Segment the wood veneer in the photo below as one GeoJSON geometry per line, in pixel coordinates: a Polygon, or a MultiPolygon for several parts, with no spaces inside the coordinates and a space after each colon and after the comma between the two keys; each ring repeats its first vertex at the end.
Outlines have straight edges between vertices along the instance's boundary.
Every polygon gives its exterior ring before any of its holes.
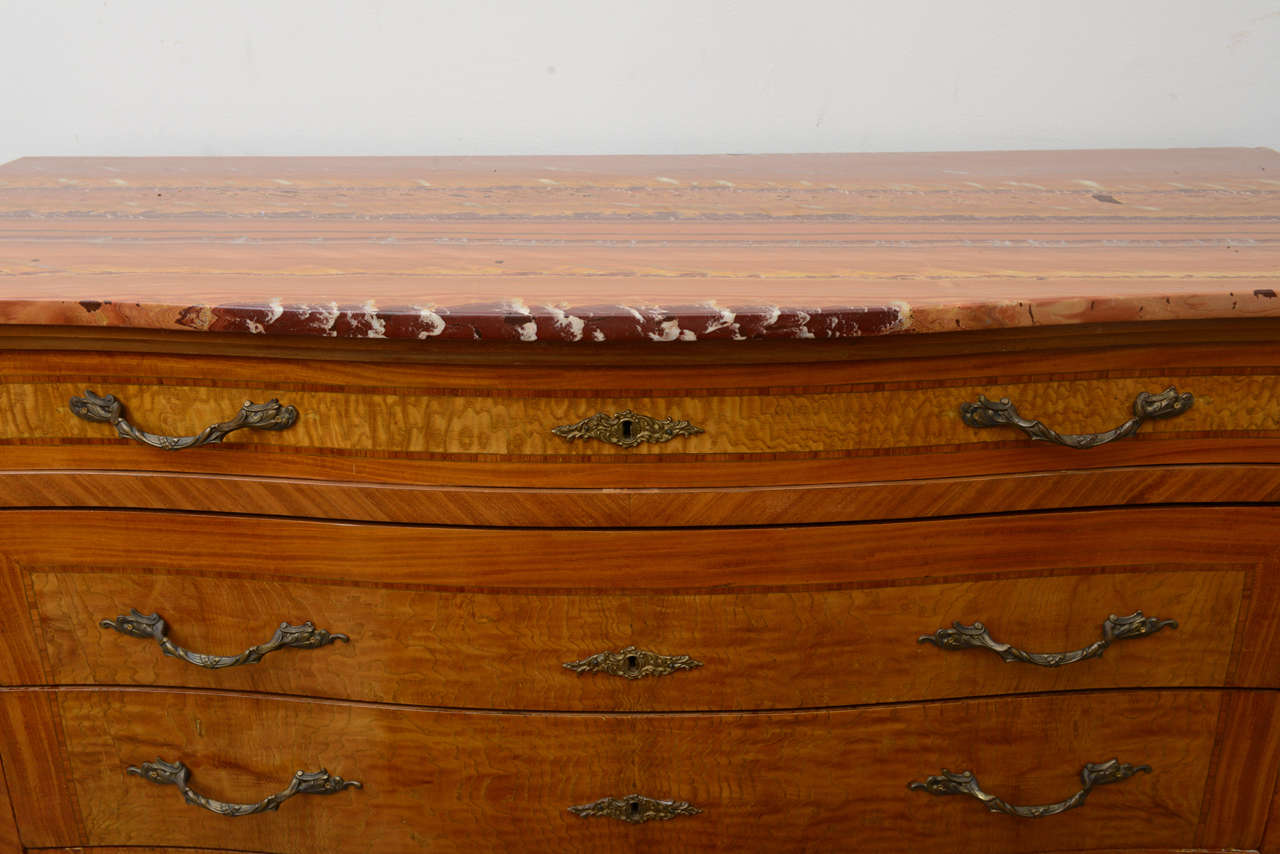
{"type": "MultiPolygon", "coordinates": [[[[853,840],[876,850],[949,844],[993,852],[1036,851],[1069,843],[1080,848],[1129,843],[1170,847],[1193,845],[1224,694],[1213,692],[1088,693],[792,713],[654,716],[512,715],[431,711],[207,693],[64,689],[55,692],[11,691],[0,694],[0,713],[10,737],[16,709],[55,709],[66,733],[65,749],[48,742],[40,747],[66,756],[70,777],[50,783],[76,791],[80,821],[55,827],[42,822],[43,808],[24,791],[14,794],[27,845],[195,845],[323,854],[370,848],[388,852],[514,847],[527,851],[765,851],[783,844],[838,848],[853,840]],[[1050,802],[1075,792],[1080,765],[1113,757],[1151,764],[1154,772],[1096,790],[1085,808],[1046,822],[993,821],[974,800],[906,792],[906,783],[946,768],[972,768],[986,787],[1017,803],[1050,802]],[[364,788],[322,798],[298,796],[261,821],[227,821],[184,803],[178,791],[124,775],[124,768],[159,755],[189,764],[193,788],[221,799],[252,801],[281,787],[294,770],[320,768],[364,783],[364,788]],[[574,817],[567,806],[634,791],[658,792],[702,807],[701,816],[638,826],[574,817]],[[1061,724],[1084,718],[1088,727],[1061,724]]],[[[1228,835],[1243,848],[1257,843],[1258,829],[1235,828],[1228,835]]],[[[1274,726],[1258,715],[1251,736],[1236,730],[1234,738],[1254,739],[1274,726]]],[[[1239,797],[1268,799],[1254,790],[1239,797]]]]}
{"type": "Polygon", "coordinates": [[[0,472],[0,506],[13,508],[94,507],[222,512],[229,507],[247,514],[458,526],[575,527],[665,527],[831,523],[1121,505],[1240,502],[1263,503],[1280,501],[1280,469],[1271,465],[1180,465],[1112,468],[1092,471],[1063,471],[979,477],[917,479],[905,482],[681,489],[558,489],[417,486],[161,472],[51,471],[45,470],[0,472]]]}
{"type": "Polygon", "coordinates": [[[1004,355],[817,364],[797,374],[777,365],[579,370],[536,366],[417,367],[119,353],[63,354],[56,362],[40,351],[12,352],[0,364],[0,438],[9,468],[171,470],[239,475],[455,485],[597,487],[745,486],[951,477],[1083,467],[1271,461],[1280,445],[1280,350],[1273,344],[1246,348],[1191,344],[1166,348],[1121,347],[1100,352],[1039,354],[1013,363],[1004,355]],[[1175,385],[1196,395],[1199,404],[1177,418],[1149,422],[1132,440],[1080,453],[1030,442],[1018,430],[968,428],[959,419],[959,405],[980,395],[1014,398],[1021,411],[1068,433],[1106,430],[1128,419],[1135,394],[1175,385]],[[243,401],[278,397],[301,411],[298,424],[282,432],[239,431],[219,446],[160,456],[116,437],[110,426],[78,420],[67,408],[67,400],[87,388],[121,397],[128,417],[150,431],[184,435],[231,416],[243,401]],[[553,426],[627,408],[690,419],[706,433],[628,450],[591,440],[569,442],[549,432],[553,426]]]}
{"type": "MultiPolygon", "coordinates": [[[[45,666],[41,684],[179,685],[468,708],[622,710],[797,708],[994,694],[1110,687],[1210,686],[1227,684],[1244,596],[1258,568],[1169,554],[1156,566],[1070,568],[1080,557],[1059,555],[1055,543],[1021,539],[1016,546],[1032,557],[1018,570],[991,581],[878,583],[871,568],[857,584],[821,590],[781,584],[771,592],[632,595],[509,592],[487,593],[378,587],[377,581],[323,584],[263,580],[254,566],[154,565],[139,557],[127,570],[102,567],[94,550],[69,566],[32,565],[24,574],[30,600],[6,603],[6,610],[31,610],[45,666]],[[942,652],[915,639],[956,622],[984,622],[997,637],[1032,651],[1053,652],[1086,647],[1099,639],[1106,616],[1142,609],[1148,616],[1179,620],[1180,629],[1116,645],[1099,660],[1058,670],[1006,664],[988,651],[942,652]],[[351,642],[309,651],[279,651],[254,667],[207,671],[162,655],[154,643],[96,628],[131,608],[162,613],[173,641],[196,652],[233,654],[266,640],[281,621],[313,624],[351,637],[351,642]],[[638,681],[568,672],[560,664],[629,645],[696,658],[704,666],[673,677],[638,681]]],[[[164,539],[181,533],[135,519],[128,535],[164,539]]],[[[286,566],[306,559],[282,550],[273,561],[286,566]]],[[[779,541],[770,550],[781,558],[787,547],[779,541]]],[[[1280,685],[1278,672],[1263,684],[1280,685]]]]}

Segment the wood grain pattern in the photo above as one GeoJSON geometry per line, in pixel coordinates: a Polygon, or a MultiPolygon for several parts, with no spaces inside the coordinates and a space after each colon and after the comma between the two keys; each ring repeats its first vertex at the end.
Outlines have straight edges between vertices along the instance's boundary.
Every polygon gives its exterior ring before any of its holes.
{"type": "Polygon", "coordinates": [[[1280,767],[1280,733],[1274,725],[1280,706],[1275,692],[1234,692],[1224,696],[1218,725],[1219,739],[1215,746],[1214,769],[1207,787],[1197,838],[1198,844],[1247,849],[1261,847],[1270,803],[1241,794],[1241,789],[1274,790],[1280,767]],[[1257,779],[1248,783],[1242,782],[1242,774],[1257,774],[1257,779]]]}
{"type": "Polygon", "coordinates": [[[30,667],[0,674],[7,683],[186,685],[470,708],[611,710],[793,708],[1020,692],[1140,686],[1280,685],[1280,673],[1261,647],[1238,648],[1238,636],[1273,635],[1274,609],[1244,609],[1259,576],[1274,574],[1269,535],[1274,511],[1165,508],[821,529],[696,530],[678,533],[458,531],[135,513],[9,512],[0,517],[7,556],[23,570],[28,597],[5,603],[6,612],[34,611],[39,628],[23,642],[41,649],[44,670],[31,680],[30,667]],[[985,622],[996,638],[1039,653],[1081,648],[1098,640],[1105,617],[1135,611],[1180,622],[1180,629],[1118,644],[1100,659],[1053,670],[1005,663],[986,651],[944,652],[915,640],[953,622],[985,622]],[[161,655],[155,644],[97,627],[131,608],[163,615],[175,643],[199,652],[233,654],[266,640],[279,622],[303,623],[350,635],[353,642],[307,651],[280,651],[255,666],[209,672],[161,655]],[[560,664],[629,645],[693,657],[706,666],[688,673],[637,681],[572,674],[560,664]],[[1169,548],[1166,531],[1180,531],[1177,548],[1169,548]],[[564,573],[561,587],[549,576],[553,567],[564,573]]]}
{"type": "MultiPolygon", "coordinates": [[[[167,846],[159,848],[149,846],[143,847],[97,847],[74,846],[69,848],[41,849],[49,854],[201,854],[209,849],[180,848],[167,846]]],[[[1124,849],[1090,849],[1090,854],[1256,854],[1258,853],[1239,849],[1225,849],[1179,848],[1175,849],[1128,848],[1124,849]]],[[[264,852],[231,851],[227,849],[217,849],[228,854],[264,854],[264,852]]],[[[1056,852],[1037,852],[1037,854],[1068,854],[1064,851],[1056,852]]]]}
{"type": "Polygon", "coordinates": [[[375,166],[348,159],[22,160],[0,168],[1,318],[8,323],[112,325],[147,328],[438,340],[612,342],[823,338],[1000,327],[1201,317],[1275,316],[1280,192],[1266,170],[1280,168],[1280,155],[1262,148],[1182,151],[660,158],[388,159],[375,166]]]}
{"type": "Polygon", "coordinates": [[[832,484],[789,487],[743,487],[688,489],[529,489],[398,485],[154,472],[54,471],[0,471],[0,507],[92,507],[221,512],[230,507],[247,514],[460,526],[508,526],[542,528],[656,527],[830,523],[1088,507],[1197,503],[1270,503],[1280,501],[1280,468],[1268,465],[1177,465],[915,480],[892,483],[832,484]]]}
{"type": "Polygon", "coordinates": [[[989,579],[1044,563],[1043,544],[1054,543],[1053,563],[1060,569],[1176,564],[1247,565],[1273,562],[1276,508],[1228,506],[1112,509],[842,526],[689,529],[676,531],[479,529],[355,524],[218,515],[88,510],[16,510],[0,513],[5,555],[21,566],[76,566],[127,572],[136,566],[217,568],[233,572],[261,572],[270,565],[273,579],[416,586],[422,589],[597,593],[648,595],[663,592],[753,592],[799,585],[814,589],[871,582],[883,583],[925,578],[956,583],[989,579]],[[148,539],[131,535],[139,525],[157,533],[148,539]],[[277,567],[269,562],[277,553],[291,558],[277,567]],[[936,567],[946,567],[946,579],[940,578],[936,567]]]}
{"type": "Polygon", "coordinates": [[[1064,466],[1096,468],[1196,465],[1271,465],[1280,455],[1280,438],[1251,438],[1247,435],[1143,438],[1142,432],[1124,441],[1080,452],[1028,440],[972,445],[968,449],[939,446],[917,454],[827,456],[819,454],[776,459],[765,453],[756,456],[584,455],[575,458],[460,455],[446,460],[411,459],[389,454],[382,458],[316,453],[291,453],[263,445],[215,446],[169,453],[113,438],[77,444],[0,445],[0,455],[9,470],[151,472],[163,465],[165,470],[200,475],[221,475],[423,486],[535,489],[663,489],[732,488],[879,483],[907,480],[1059,472],[1064,466]]]}
{"type": "MultiPolygon", "coordinates": [[[[821,363],[1001,353],[1022,358],[1050,351],[1074,352],[1161,347],[1175,353],[1190,345],[1215,344],[1273,346],[1280,318],[1259,317],[1141,322],[1085,323],[1065,326],[972,330],[943,334],[815,340],[798,347],[790,341],[757,341],[745,349],[732,342],[708,341],[695,348],[670,348],[642,343],[624,343],[591,351],[592,367],[611,369],[658,365],[680,368],[713,365],[757,366],[782,363],[821,363]]],[[[425,349],[419,342],[390,339],[338,339],[301,336],[271,337],[212,332],[194,336],[180,332],[107,326],[0,325],[0,351],[128,352],[170,356],[185,355],[306,360],[375,362],[387,365],[570,365],[580,357],[580,350],[552,343],[493,342],[479,349],[466,342],[440,341],[425,349]]]]}
{"type": "Polygon", "coordinates": [[[348,342],[325,346],[309,339],[255,340],[226,335],[190,336],[157,333],[143,340],[125,330],[106,329],[85,340],[77,328],[52,328],[19,338],[0,333],[0,378],[30,377],[49,382],[91,377],[96,381],[179,380],[211,387],[250,387],[264,390],[281,381],[314,390],[380,393],[411,389],[416,395],[506,397],[600,396],[621,391],[670,397],[739,394],[750,388],[765,393],[828,393],[889,388],[902,389],[981,382],[1022,382],[1047,376],[1080,379],[1158,374],[1171,370],[1183,375],[1273,373],[1280,364],[1280,319],[1263,322],[1126,324],[1029,331],[1009,330],[967,334],[913,336],[892,341],[874,340],[796,349],[765,342],[740,351],[712,347],[698,348],[683,357],[662,349],[622,348],[601,352],[589,371],[582,370],[581,351],[561,347],[461,352],[455,348],[434,358],[395,347],[395,342],[348,342]]]}
{"type": "Polygon", "coordinates": [[[13,813],[20,830],[21,841],[28,847],[58,844],[74,844],[84,840],[84,831],[65,750],[63,721],[56,708],[56,696],[48,691],[16,691],[0,688],[0,752],[13,813]]]}
{"type": "Polygon", "coordinates": [[[1064,433],[1106,432],[1132,418],[1133,398],[1141,391],[1157,392],[1172,385],[1194,392],[1200,405],[1177,417],[1144,424],[1141,439],[1225,433],[1280,439],[1280,375],[1178,377],[1170,374],[1119,379],[967,385],[939,389],[823,394],[762,394],[704,397],[621,396],[569,398],[438,397],[410,399],[398,394],[327,393],[278,387],[213,389],[170,379],[163,386],[85,381],[48,384],[18,383],[0,385],[0,443],[88,441],[112,445],[122,442],[109,425],[89,423],[71,414],[66,402],[89,386],[98,394],[113,394],[124,403],[126,417],[141,428],[161,435],[186,436],[233,417],[243,401],[277,399],[299,409],[298,423],[284,431],[239,431],[226,438],[223,447],[268,446],[280,452],[364,452],[444,459],[457,455],[570,458],[587,456],[836,454],[1028,441],[1017,429],[974,429],[960,421],[960,405],[984,395],[994,400],[1010,397],[1024,414],[1064,433]],[[552,427],[574,424],[599,412],[627,411],[686,420],[703,429],[700,434],[628,449],[593,440],[569,441],[552,433],[552,427]]]}
{"type": "Polygon", "coordinates": [[[52,683],[195,686],[467,708],[621,711],[795,708],[1085,688],[1224,685],[1245,572],[1110,571],[1105,575],[1035,577],[1044,570],[1030,565],[1019,579],[852,590],[697,596],[551,596],[427,593],[162,574],[138,566],[128,574],[32,573],[52,683]],[[945,652],[914,640],[958,621],[983,621],[997,638],[1038,653],[1082,648],[1100,639],[1102,622],[1109,614],[1140,609],[1150,616],[1179,619],[1182,629],[1114,646],[1102,658],[1054,670],[1005,663],[986,651],[945,652]],[[254,666],[210,672],[162,655],[154,643],[95,628],[130,607],[164,616],[174,642],[199,652],[233,654],[268,639],[279,621],[312,623],[351,635],[353,642],[311,651],[278,651],[254,666]],[[632,644],[658,653],[690,655],[704,664],[694,671],[638,681],[566,671],[560,664],[632,644]]]}
{"type": "Polygon", "coordinates": [[[0,851],[4,854],[24,854],[15,817],[11,806],[7,780],[3,774],[4,769],[0,768],[0,851]]]}
{"type": "Polygon", "coordinates": [[[1004,355],[793,365],[734,365],[673,369],[654,366],[583,371],[561,366],[372,366],[362,363],[157,356],[147,354],[12,352],[0,357],[0,438],[8,468],[167,470],[349,480],[510,486],[639,487],[831,483],[1161,463],[1270,462],[1280,459],[1280,348],[1273,344],[1230,347],[1204,344],[1178,348],[1122,347],[1084,354],[1037,354],[1015,363],[1004,355]],[[1199,405],[1178,418],[1152,422],[1128,440],[1081,453],[1028,441],[1017,429],[969,429],[958,418],[959,403],[981,395],[1013,397],[1023,412],[1065,431],[1108,430],[1128,417],[1135,393],[1174,384],[1196,393],[1199,405]],[[86,423],[70,414],[65,401],[85,388],[120,395],[129,417],[150,430],[182,435],[230,416],[243,400],[276,397],[300,407],[300,423],[281,433],[239,431],[222,446],[168,454],[118,439],[108,425],[86,423]],[[629,450],[594,441],[566,442],[549,429],[601,410],[616,411],[627,407],[691,418],[707,433],[629,450]]]}
{"type": "MultiPolygon", "coordinates": [[[[72,839],[73,830],[29,840],[37,845],[206,845],[278,852],[411,851],[426,845],[441,851],[761,851],[801,845],[835,851],[855,837],[871,851],[913,851],[942,844],[995,853],[1137,844],[1172,848],[1191,846],[1206,780],[1221,695],[1210,692],[1155,692],[1064,695],[798,713],[658,716],[554,716],[451,713],[200,693],[62,690],[56,693],[86,824],[86,838],[72,839]],[[988,788],[1017,803],[1047,802],[1074,792],[1081,764],[1113,757],[1152,764],[1154,772],[1097,791],[1086,806],[1049,822],[1019,822],[988,814],[977,802],[907,791],[906,783],[946,768],[972,768],[988,788]],[[161,755],[188,763],[196,788],[226,800],[257,798],[301,767],[321,767],[364,783],[365,789],[326,798],[296,798],[271,815],[230,821],[186,805],[176,791],[124,775],[123,768],[161,755]],[[566,806],[635,791],[688,800],[705,810],[694,818],[636,826],[574,817],[566,806]]],[[[1270,793],[1242,787],[1241,798],[1268,798],[1270,793]]]]}
{"type": "Polygon", "coordinates": [[[1260,850],[1269,854],[1280,850],[1280,787],[1278,787],[1270,806],[1264,837],[1260,850]]]}
{"type": "MultiPolygon", "coordinates": [[[[51,854],[202,854],[210,849],[204,848],[178,847],[168,846],[160,847],[146,846],[142,847],[134,846],[121,847],[115,846],[75,846],[52,849],[41,849],[51,854]]],[[[241,850],[235,851],[228,849],[216,849],[226,854],[265,854],[265,852],[253,852],[241,850]]],[[[1135,852],[1132,854],[1149,854],[1146,852],[1135,852]]],[[[1204,852],[1204,854],[1216,854],[1216,852],[1204,852]]]]}

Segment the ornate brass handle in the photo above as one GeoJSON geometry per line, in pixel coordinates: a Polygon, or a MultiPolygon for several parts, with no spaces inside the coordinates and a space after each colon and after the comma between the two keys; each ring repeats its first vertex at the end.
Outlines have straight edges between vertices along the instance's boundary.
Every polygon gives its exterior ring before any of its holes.
{"type": "Polygon", "coordinates": [[[690,670],[703,666],[701,662],[693,659],[687,655],[664,655],[628,646],[616,652],[606,651],[575,661],[562,663],[564,668],[580,673],[598,672],[630,679],[637,679],[652,676],[665,676],[683,670],[690,670]]]}
{"type": "Polygon", "coordinates": [[[634,823],[642,823],[654,820],[666,821],[683,816],[693,816],[701,813],[700,809],[684,801],[659,800],[636,794],[631,794],[620,798],[610,797],[601,799],[591,803],[569,807],[568,811],[583,818],[604,817],[634,823]]]}
{"type": "Polygon", "coordinates": [[[278,809],[281,803],[297,794],[332,795],[349,788],[362,788],[362,783],[331,775],[324,769],[317,772],[297,771],[286,788],[255,803],[243,804],[222,802],[196,792],[188,785],[190,771],[182,762],[170,763],[158,758],[153,762],[145,762],[140,766],[128,766],[127,773],[163,785],[170,784],[178,786],[186,802],[218,814],[233,817],[244,816],[278,809]]]}
{"type": "Polygon", "coordinates": [[[1022,418],[1007,397],[995,403],[980,395],[976,403],[966,402],[961,405],[961,418],[970,427],[983,428],[1009,425],[1019,428],[1032,439],[1050,442],[1077,449],[1090,448],[1133,435],[1146,420],[1173,417],[1181,414],[1191,408],[1194,399],[1192,393],[1180,393],[1172,386],[1157,394],[1140,392],[1133,403],[1133,417],[1118,427],[1103,433],[1085,434],[1061,434],[1045,426],[1041,422],[1022,418]]]}
{"type": "Polygon", "coordinates": [[[310,621],[297,625],[281,623],[270,640],[234,656],[211,655],[189,651],[175,644],[167,638],[167,624],[158,614],[145,615],[131,608],[130,613],[111,620],[106,618],[99,623],[102,628],[110,628],[130,636],[146,639],[155,639],[165,655],[175,657],[207,669],[217,669],[260,662],[267,654],[284,647],[311,649],[321,647],[339,640],[349,642],[349,636],[316,628],[310,621]]]}
{"type": "Polygon", "coordinates": [[[112,424],[121,438],[131,439],[164,450],[180,450],[220,442],[230,433],[243,428],[263,430],[284,430],[296,422],[298,411],[292,406],[281,406],[275,398],[261,405],[246,401],[236,416],[228,421],[209,426],[194,436],[180,437],[163,436],[144,431],[128,423],[123,416],[123,405],[114,395],[98,396],[92,391],[86,390],[83,397],[71,397],[69,407],[74,414],[87,421],[112,424]]]}
{"type": "Polygon", "coordinates": [[[920,636],[917,641],[933,643],[945,650],[955,650],[967,648],[986,648],[996,653],[1006,662],[1018,661],[1045,667],[1056,667],[1098,657],[1116,640],[1150,635],[1166,627],[1178,628],[1178,621],[1144,617],[1141,610],[1125,617],[1112,614],[1103,622],[1102,639],[1081,649],[1058,653],[1031,653],[992,639],[983,623],[977,622],[969,626],[956,621],[951,628],[939,628],[934,634],[920,636]]]}
{"type": "Polygon", "coordinates": [[[1052,804],[1029,806],[1015,806],[998,797],[983,791],[973,773],[969,771],[956,773],[943,769],[941,775],[928,777],[925,782],[912,781],[908,785],[908,789],[924,791],[934,795],[948,795],[963,794],[971,796],[982,802],[989,811],[1024,818],[1036,818],[1054,815],[1082,806],[1090,793],[1097,786],[1122,781],[1139,772],[1151,773],[1152,768],[1146,765],[1135,766],[1124,764],[1114,758],[1105,763],[1087,763],[1081,771],[1082,789],[1066,799],[1052,804]]]}
{"type": "Polygon", "coordinates": [[[551,429],[553,433],[568,440],[592,438],[626,448],[632,448],[646,442],[663,443],[680,436],[688,436],[706,432],[701,428],[697,427],[684,420],[676,420],[670,417],[660,420],[650,416],[635,413],[628,409],[611,415],[601,412],[573,424],[557,426],[551,429]]]}

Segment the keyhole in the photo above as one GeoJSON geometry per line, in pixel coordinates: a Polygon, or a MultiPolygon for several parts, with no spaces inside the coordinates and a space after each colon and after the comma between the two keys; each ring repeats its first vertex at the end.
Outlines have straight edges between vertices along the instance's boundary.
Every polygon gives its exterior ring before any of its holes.
{"type": "Polygon", "coordinates": [[[636,670],[638,666],[638,658],[634,655],[627,655],[627,668],[632,671],[636,670]]]}
{"type": "Polygon", "coordinates": [[[621,423],[623,439],[628,439],[632,438],[632,421],[629,419],[624,419],[621,423]]]}
{"type": "Polygon", "coordinates": [[[629,810],[632,816],[636,816],[640,813],[640,804],[636,801],[629,801],[629,810]]]}

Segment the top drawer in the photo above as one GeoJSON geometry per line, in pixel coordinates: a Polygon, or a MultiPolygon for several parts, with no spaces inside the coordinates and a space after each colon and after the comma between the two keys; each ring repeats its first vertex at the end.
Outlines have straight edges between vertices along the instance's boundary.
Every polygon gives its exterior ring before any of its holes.
{"type": "MultiPolygon", "coordinates": [[[[1247,343],[907,359],[785,364],[611,367],[606,366],[422,365],[108,353],[9,352],[0,355],[0,442],[7,446],[5,468],[176,471],[377,482],[525,487],[719,487],[844,483],[1168,463],[1275,461],[1280,455],[1280,360],[1280,345],[1247,343]],[[276,399],[298,415],[272,420],[273,430],[238,428],[222,441],[169,453],[116,435],[134,428],[161,437],[195,437],[215,424],[228,428],[270,415],[240,408],[276,399]],[[117,398],[122,428],[77,417],[68,403],[88,390],[117,398]],[[1172,387],[1181,398],[1142,398],[1172,387]]],[[[98,419],[114,414],[99,404],[98,419]]]]}

